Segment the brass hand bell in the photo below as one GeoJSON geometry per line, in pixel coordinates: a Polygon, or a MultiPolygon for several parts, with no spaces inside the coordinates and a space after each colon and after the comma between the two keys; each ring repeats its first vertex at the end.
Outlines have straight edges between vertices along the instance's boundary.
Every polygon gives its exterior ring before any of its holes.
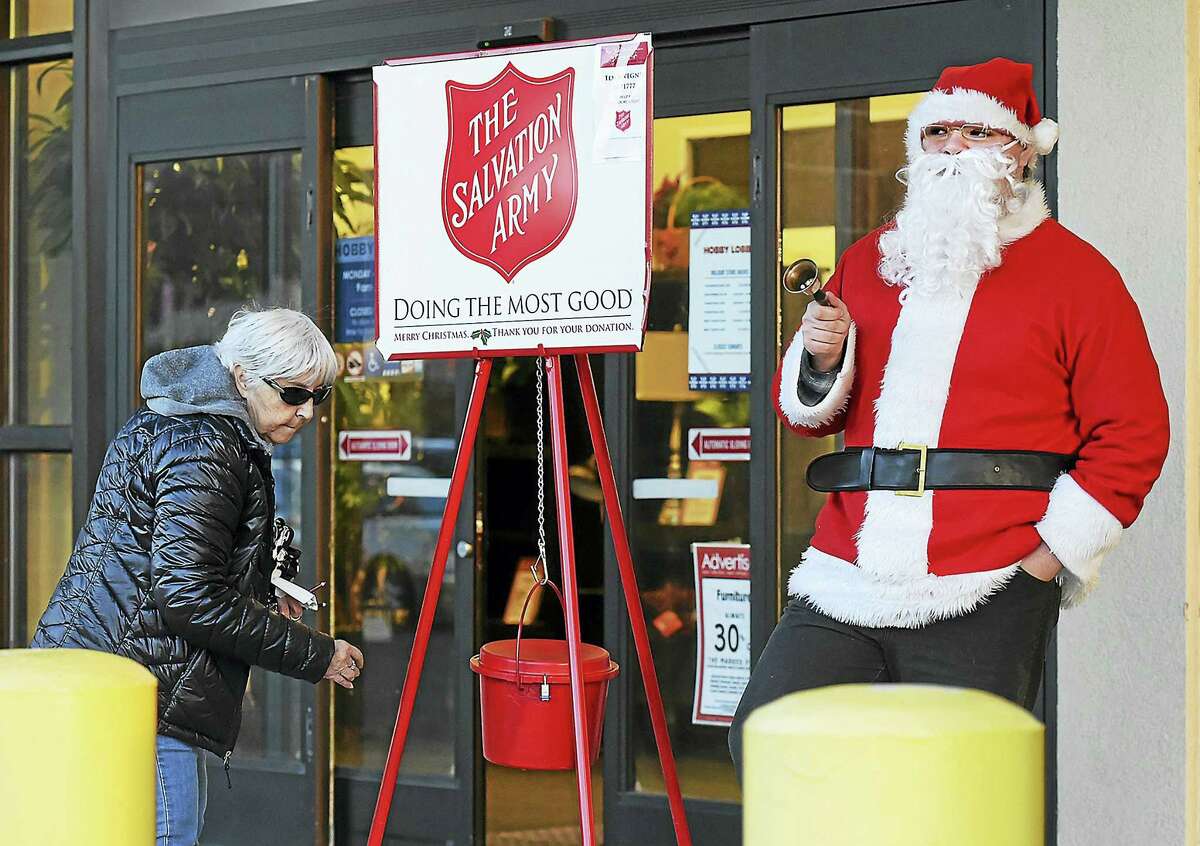
{"type": "Polygon", "coordinates": [[[810,295],[823,306],[826,302],[826,295],[822,288],[823,282],[816,262],[808,258],[801,258],[791,263],[783,272],[781,282],[783,288],[789,293],[810,295]]]}

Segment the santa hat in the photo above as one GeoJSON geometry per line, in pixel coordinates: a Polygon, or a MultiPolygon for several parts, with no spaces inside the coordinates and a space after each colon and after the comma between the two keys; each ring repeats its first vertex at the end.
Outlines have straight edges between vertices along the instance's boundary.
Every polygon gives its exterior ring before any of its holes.
{"type": "Polygon", "coordinates": [[[1042,117],[1032,84],[1033,66],[1003,58],[995,58],[983,64],[947,67],[932,90],[925,96],[909,116],[906,135],[907,154],[910,160],[922,153],[920,132],[923,126],[940,122],[976,122],[1008,132],[1024,145],[1031,147],[1040,155],[1047,155],[1056,144],[1059,134],[1057,122],[1042,117]]]}

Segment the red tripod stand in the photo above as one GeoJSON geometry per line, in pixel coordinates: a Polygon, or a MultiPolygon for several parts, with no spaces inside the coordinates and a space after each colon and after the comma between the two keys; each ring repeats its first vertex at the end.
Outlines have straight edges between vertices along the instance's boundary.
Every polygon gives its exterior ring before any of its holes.
{"type": "MultiPolygon", "coordinates": [[[[678,846],[692,846],[659,687],[651,652],[629,545],[589,360],[586,354],[576,354],[575,360],[592,443],[594,448],[606,512],[616,552],[621,581],[667,791],[671,816],[678,846]]],[[[457,452],[449,492],[419,618],[394,730],[371,825],[368,846],[382,844],[415,701],[456,520],[463,494],[492,366],[491,358],[478,358],[463,435],[457,452]]],[[[566,432],[564,416],[561,356],[544,358],[549,397],[556,502],[573,708],[574,744],[582,841],[585,846],[596,844],[590,761],[584,705],[584,687],[580,655],[580,628],[568,480],[566,432]]]]}

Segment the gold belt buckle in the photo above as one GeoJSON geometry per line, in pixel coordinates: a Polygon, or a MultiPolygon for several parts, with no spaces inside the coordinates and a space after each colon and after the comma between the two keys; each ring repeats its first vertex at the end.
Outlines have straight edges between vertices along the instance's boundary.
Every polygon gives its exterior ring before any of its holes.
{"type": "Polygon", "coordinates": [[[925,492],[925,487],[927,456],[927,445],[902,442],[898,446],[898,450],[905,450],[918,451],[920,454],[920,460],[917,473],[918,485],[915,490],[898,490],[894,492],[899,496],[906,496],[921,497],[925,492]]]}

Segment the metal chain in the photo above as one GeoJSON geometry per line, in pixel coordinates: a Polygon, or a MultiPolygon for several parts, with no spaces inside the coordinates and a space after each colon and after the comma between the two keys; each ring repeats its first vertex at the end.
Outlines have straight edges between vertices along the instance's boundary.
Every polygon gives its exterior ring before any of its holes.
{"type": "Polygon", "coordinates": [[[544,391],[543,382],[546,358],[539,356],[537,360],[537,372],[536,376],[537,388],[537,465],[538,487],[538,559],[542,564],[542,573],[538,574],[536,561],[533,568],[535,577],[541,585],[549,579],[545,525],[545,464],[544,449],[545,433],[544,410],[544,391]]]}

